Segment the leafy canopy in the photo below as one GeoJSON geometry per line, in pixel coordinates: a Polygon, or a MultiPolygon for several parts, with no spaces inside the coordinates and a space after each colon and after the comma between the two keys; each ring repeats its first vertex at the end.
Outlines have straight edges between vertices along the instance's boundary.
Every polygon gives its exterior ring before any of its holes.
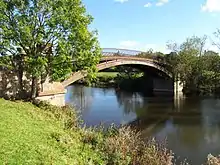
{"type": "MultiPolygon", "coordinates": [[[[49,75],[52,80],[60,80],[65,78],[70,73],[77,70],[86,69],[91,73],[95,72],[95,67],[98,62],[101,55],[99,45],[94,31],[90,32],[87,28],[93,19],[90,15],[86,14],[86,10],[81,1],[82,0],[0,0],[0,48],[1,56],[11,55],[12,56],[22,56],[23,65],[25,65],[25,71],[34,77],[38,78],[43,75],[48,76],[49,75]],[[72,64],[74,60],[74,65],[72,64]]],[[[10,62],[6,64],[8,60],[4,60],[0,64],[5,66],[12,67],[10,62]]]]}

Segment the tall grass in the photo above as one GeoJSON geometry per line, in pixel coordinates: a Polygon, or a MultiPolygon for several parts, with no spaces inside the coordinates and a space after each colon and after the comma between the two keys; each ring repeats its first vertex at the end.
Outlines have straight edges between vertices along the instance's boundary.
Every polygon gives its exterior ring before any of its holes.
{"type": "Polygon", "coordinates": [[[50,111],[54,116],[56,118],[64,123],[64,128],[74,130],[80,132],[81,137],[80,139],[83,144],[88,145],[95,151],[101,154],[102,156],[103,163],[109,165],[141,165],[145,164],[152,165],[171,165],[173,160],[173,153],[165,148],[164,146],[158,145],[154,139],[149,139],[147,143],[142,140],[140,136],[140,132],[135,131],[128,126],[126,127],[117,128],[113,125],[105,130],[102,126],[94,128],[79,128],[80,122],[73,110],[70,109],[70,107],[64,107],[62,108],[50,105],[45,102],[35,102],[33,103],[43,110],[50,111]]]}
{"type": "Polygon", "coordinates": [[[220,156],[216,157],[210,154],[209,153],[207,160],[207,165],[220,165],[220,156]]]}

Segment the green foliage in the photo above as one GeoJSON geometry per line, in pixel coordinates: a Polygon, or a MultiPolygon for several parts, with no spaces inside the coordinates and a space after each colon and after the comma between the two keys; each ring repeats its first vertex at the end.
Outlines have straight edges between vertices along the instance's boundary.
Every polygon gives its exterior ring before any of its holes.
{"type": "MultiPolygon", "coordinates": [[[[156,64],[172,74],[175,80],[179,80],[183,83],[184,87],[184,92],[187,94],[200,94],[202,95],[214,93],[219,94],[220,90],[220,84],[219,86],[220,76],[219,78],[220,72],[220,57],[218,53],[205,49],[207,38],[207,36],[197,37],[198,36],[193,36],[187,38],[183,43],[179,45],[176,43],[168,43],[167,47],[173,51],[169,54],[165,54],[158,52],[153,52],[153,49],[146,52],[138,54],[137,56],[147,58],[154,59],[156,64]]],[[[220,30],[215,31],[215,35],[219,40],[220,36],[220,30]]],[[[213,43],[220,48],[218,41],[213,43]]]]}
{"type": "Polygon", "coordinates": [[[19,71],[32,76],[32,90],[36,90],[37,86],[36,82],[40,79],[44,79],[49,76],[51,80],[63,80],[72,72],[83,69],[87,70],[91,79],[94,78],[94,72],[96,72],[96,64],[98,63],[101,56],[100,50],[95,31],[91,33],[88,29],[89,24],[92,22],[92,17],[86,13],[86,10],[81,1],[82,0],[37,0],[39,1],[31,0],[14,0],[10,1],[0,0],[0,51],[2,56],[10,56],[0,60],[1,65],[13,71],[19,71]],[[17,69],[14,63],[18,61],[14,59],[20,57],[19,66],[21,65],[25,67],[17,69]],[[6,64],[7,58],[10,58],[6,64]]]}
{"type": "Polygon", "coordinates": [[[150,59],[154,61],[154,65],[155,65],[163,70],[164,70],[168,73],[173,74],[175,74],[175,68],[174,70],[173,66],[176,65],[176,58],[175,53],[166,54],[159,52],[154,52],[153,49],[149,49],[147,52],[143,52],[136,55],[138,57],[140,57],[150,59]]]}
{"type": "Polygon", "coordinates": [[[72,68],[71,57],[63,55],[59,55],[61,56],[56,56],[54,57],[54,61],[52,63],[50,67],[53,68],[52,71],[51,79],[54,81],[61,81],[66,79],[68,75],[68,74],[72,72],[72,68]]]}
{"type": "MultiPolygon", "coordinates": [[[[129,88],[131,90],[136,90],[131,86],[129,85],[133,84],[137,84],[134,82],[140,81],[140,77],[141,79],[143,77],[143,73],[139,71],[131,71],[134,69],[130,68],[131,70],[129,73],[128,71],[124,69],[125,70],[121,70],[118,68],[117,67],[116,71],[122,71],[120,72],[98,72],[97,75],[96,79],[93,79],[89,85],[91,85],[97,87],[120,87],[121,89],[125,89],[129,88]]],[[[88,85],[88,80],[87,78],[83,80],[79,80],[78,83],[86,85],[88,85]]]]}
{"type": "Polygon", "coordinates": [[[220,57],[217,52],[209,51],[205,50],[206,36],[201,37],[193,36],[185,40],[181,45],[173,44],[167,46],[175,52],[175,58],[168,62],[172,64],[172,69],[176,79],[179,79],[184,85],[184,92],[187,94],[206,94],[215,93],[220,86],[216,83],[220,80],[219,77],[220,57]]]}
{"type": "Polygon", "coordinates": [[[97,75],[96,83],[97,81],[100,82],[104,82],[109,83],[107,82],[115,81],[116,78],[119,73],[117,72],[98,72],[97,75]]]}
{"type": "Polygon", "coordinates": [[[140,70],[132,67],[126,66],[119,66],[117,69],[117,70],[119,73],[117,76],[117,81],[130,80],[138,79],[139,78],[143,76],[143,72],[140,70]]]}
{"type": "Polygon", "coordinates": [[[139,57],[148,58],[152,59],[156,57],[163,56],[163,53],[159,52],[154,52],[153,49],[149,49],[148,51],[140,53],[135,56],[139,57]]]}
{"type": "Polygon", "coordinates": [[[79,79],[78,83],[86,85],[90,85],[98,87],[106,87],[115,86],[115,81],[118,74],[118,72],[99,72],[95,75],[97,76],[91,80],[90,81],[88,77],[84,78],[86,79],[80,80],[79,79]]]}

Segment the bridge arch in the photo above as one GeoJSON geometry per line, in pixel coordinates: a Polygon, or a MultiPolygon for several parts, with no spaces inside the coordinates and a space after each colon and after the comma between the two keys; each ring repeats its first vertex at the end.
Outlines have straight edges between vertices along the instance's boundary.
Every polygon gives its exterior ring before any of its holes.
{"type": "MultiPolygon", "coordinates": [[[[98,71],[109,68],[116,66],[127,65],[141,65],[151,67],[157,69],[158,71],[162,71],[164,73],[169,77],[172,78],[172,74],[167,71],[156,63],[157,62],[151,59],[141,58],[135,57],[131,58],[123,57],[116,57],[112,56],[114,57],[103,57],[109,60],[111,61],[109,61],[103,62],[97,65],[97,67],[98,71]]],[[[82,79],[83,77],[87,76],[87,72],[85,71],[77,71],[79,72],[74,72],[68,79],[62,82],[62,84],[65,88],[66,87],[71,84],[78,80],[82,79]]]]}
{"type": "MultiPolygon", "coordinates": [[[[103,55],[101,60],[100,61],[101,63],[97,65],[97,67],[98,71],[112,67],[116,66],[129,65],[133,65],[146,66],[146,67],[155,69],[159,72],[166,73],[164,74],[174,80],[171,73],[170,73],[164,68],[160,65],[162,64],[166,66],[170,66],[169,65],[153,57],[149,58],[145,58],[137,57],[138,54],[143,53],[142,51],[130,50],[125,49],[109,48],[105,48],[101,50],[103,55]]],[[[62,82],[50,82],[48,78],[46,82],[45,82],[40,90],[39,94],[38,99],[43,100],[47,100],[53,103],[54,100],[55,104],[57,104],[56,98],[58,97],[60,100],[60,95],[64,94],[66,91],[65,87],[66,87],[76,81],[88,75],[86,71],[77,71],[79,72],[74,72],[69,78],[62,82]]],[[[181,85],[179,81],[174,81],[174,92],[175,96],[182,96],[182,90],[183,88],[182,83],[181,85]]],[[[61,98],[63,105],[65,105],[65,100],[61,98]]]]}

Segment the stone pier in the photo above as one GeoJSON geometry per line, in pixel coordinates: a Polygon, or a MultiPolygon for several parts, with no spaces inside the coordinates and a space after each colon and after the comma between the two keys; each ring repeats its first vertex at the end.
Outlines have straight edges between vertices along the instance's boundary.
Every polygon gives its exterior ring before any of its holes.
{"type": "Polygon", "coordinates": [[[42,101],[46,101],[51,104],[53,105],[60,106],[65,106],[65,93],[63,94],[53,94],[41,96],[39,96],[35,99],[42,101]]]}
{"type": "Polygon", "coordinates": [[[62,84],[63,83],[57,82],[49,82],[49,79],[47,79],[43,84],[41,87],[39,94],[40,95],[36,98],[37,100],[46,101],[53,105],[62,106],[66,105],[65,104],[65,96],[66,90],[62,84]]]}
{"type": "Polygon", "coordinates": [[[175,81],[174,84],[174,95],[175,99],[177,97],[183,97],[183,83],[182,83],[178,80],[179,81],[175,81]]]}

